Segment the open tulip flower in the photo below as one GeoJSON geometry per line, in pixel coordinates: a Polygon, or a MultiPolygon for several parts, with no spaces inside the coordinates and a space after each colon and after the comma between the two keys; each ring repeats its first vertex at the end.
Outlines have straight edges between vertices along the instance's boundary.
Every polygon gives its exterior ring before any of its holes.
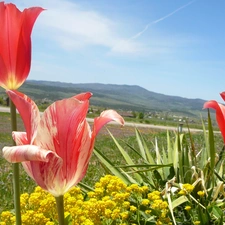
{"type": "MultiPolygon", "coordinates": [[[[215,110],[216,112],[216,119],[221,132],[225,143],[225,106],[221,104],[214,100],[210,100],[212,101],[209,101],[204,104],[204,108],[211,108],[215,110]]],[[[225,92],[223,92],[220,94],[224,101],[225,101],[225,92]]]]}
{"type": "Polygon", "coordinates": [[[43,9],[39,7],[33,7],[26,9],[22,12],[13,4],[5,4],[4,2],[0,2],[0,84],[3,88],[8,89],[14,90],[20,87],[26,79],[28,75],[30,70],[31,60],[31,33],[35,22],[38,16],[43,9]]]}
{"type": "Polygon", "coordinates": [[[60,196],[67,192],[70,188],[77,184],[85,175],[94,146],[96,136],[102,127],[107,123],[114,120],[123,126],[124,122],[123,118],[114,110],[107,110],[102,112],[99,117],[94,119],[92,131],[86,119],[86,115],[89,107],[89,98],[93,95],[89,92],[80,94],[70,98],[57,101],[52,104],[40,115],[38,108],[32,100],[24,94],[17,91],[7,90],[6,92],[15,105],[23,120],[26,132],[13,132],[13,138],[18,146],[6,147],[3,148],[3,156],[11,163],[22,162],[24,169],[36,182],[40,186],[56,197],[60,196]]]}

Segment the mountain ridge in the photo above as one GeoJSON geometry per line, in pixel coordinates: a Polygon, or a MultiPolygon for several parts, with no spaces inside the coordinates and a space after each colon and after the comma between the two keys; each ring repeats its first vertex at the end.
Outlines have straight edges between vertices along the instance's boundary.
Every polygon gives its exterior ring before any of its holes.
{"type": "Polygon", "coordinates": [[[203,104],[207,101],[199,98],[194,99],[168,95],[158,93],[150,91],[144,88],[137,85],[127,85],[95,83],[70,83],[55,81],[31,80],[27,80],[22,86],[19,90],[20,91],[35,99],[42,99],[46,98],[55,101],[61,99],[70,97],[82,92],[92,92],[93,96],[90,100],[90,104],[96,106],[107,108],[121,109],[127,111],[141,111],[145,112],[150,111],[164,111],[184,114],[187,115],[198,115],[203,112],[203,104]]]}

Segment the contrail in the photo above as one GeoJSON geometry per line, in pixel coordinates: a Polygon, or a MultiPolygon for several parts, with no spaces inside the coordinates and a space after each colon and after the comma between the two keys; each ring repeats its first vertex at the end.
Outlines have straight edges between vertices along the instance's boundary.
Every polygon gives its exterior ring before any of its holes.
{"type": "Polygon", "coordinates": [[[132,40],[130,39],[135,39],[142,35],[150,26],[164,20],[169,17],[181,10],[188,6],[197,0],[192,0],[194,1],[191,1],[188,3],[182,6],[170,13],[165,16],[158,19],[146,25],[144,29],[129,39],[132,40]]]}

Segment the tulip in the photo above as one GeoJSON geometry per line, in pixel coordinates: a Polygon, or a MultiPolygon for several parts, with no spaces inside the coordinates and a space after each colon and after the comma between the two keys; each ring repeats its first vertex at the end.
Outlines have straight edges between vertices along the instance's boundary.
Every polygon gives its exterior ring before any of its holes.
{"type": "MultiPolygon", "coordinates": [[[[221,132],[225,143],[225,106],[221,104],[214,100],[210,100],[212,101],[209,101],[204,104],[204,108],[211,108],[215,110],[216,112],[216,119],[221,132]]],[[[225,92],[223,92],[220,94],[224,101],[225,101],[225,92]]]]}
{"type": "Polygon", "coordinates": [[[31,62],[31,34],[33,26],[38,16],[43,9],[39,7],[33,7],[26,9],[22,12],[13,4],[5,4],[4,2],[0,2],[0,86],[6,89],[14,90],[19,88],[24,82],[29,74],[31,62]]]}
{"type": "Polygon", "coordinates": [[[122,125],[125,123],[123,119],[115,110],[107,110],[102,112],[99,117],[95,118],[92,131],[86,119],[86,115],[89,107],[89,98],[93,95],[89,92],[80,94],[70,98],[57,101],[52,104],[45,110],[41,117],[37,106],[31,99],[24,94],[17,91],[8,90],[7,93],[15,105],[23,120],[26,132],[13,132],[13,137],[17,146],[3,148],[3,156],[11,163],[22,162],[24,168],[28,175],[34,179],[38,185],[56,197],[64,195],[68,190],[79,182],[85,176],[93,149],[96,136],[104,125],[111,121],[115,121],[122,125]]]}
{"type": "MultiPolygon", "coordinates": [[[[6,89],[14,90],[20,87],[24,82],[29,74],[31,62],[31,33],[35,22],[38,16],[43,10],[42,8],[38,7],[34,7],[26,9],[22,12],[13,4],[5,4],[4,2],[0,2],[0,86],[6,89]]],[[[14,163],[13,168],[13,180],[14,198],[16,221],[16,225],[20,225],[21,223],[20,201],[19,172],[19,165],[14,163]]],[[[15,106],[10,102],[11,121],[12,131],[17,129],[16,117],[16,113],[15,106]]]]}

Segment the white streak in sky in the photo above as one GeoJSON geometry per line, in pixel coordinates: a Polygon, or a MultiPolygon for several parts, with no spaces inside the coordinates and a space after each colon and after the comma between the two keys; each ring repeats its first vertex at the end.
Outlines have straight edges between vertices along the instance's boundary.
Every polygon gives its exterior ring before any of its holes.
{"type": "Polygon", "coordinates": [[[144,29],[138,33],[134,35],[134,36],[130,38],[130,40],[133,39],[135,39],[142,35],[151,25],[156,24],[162,21],[176,13],[181,10],[185,8],[197,0],[192,0],[194,1],[191,1],[188,3],[182,6],[170,13],[165,16],[158,19],[146,25],[144,29]]]}

